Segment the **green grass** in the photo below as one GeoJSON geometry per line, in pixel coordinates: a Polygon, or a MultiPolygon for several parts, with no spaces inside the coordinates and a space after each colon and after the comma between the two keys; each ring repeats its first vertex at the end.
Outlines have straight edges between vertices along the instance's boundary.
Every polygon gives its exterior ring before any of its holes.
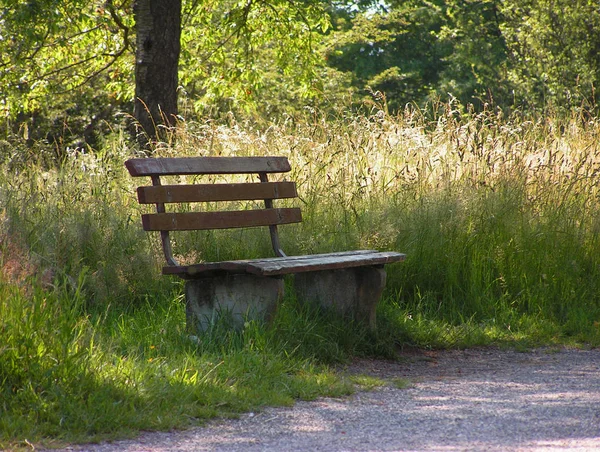
{"type": "Polygon", "coordinates": [[[393,378],[392,381],[393,386],[398,389],[406,389],[410,388],[414,385],[413,384],[410,380],[403,378],[393,378]]]}
{"type": "Polygon", "coordinates": [[[355,375],[348,378],[354,384],[359,386],[361,390],[365,390],[368,391],[377,388],[385,386],[386,384],[385,380],[367,375],[355,375]]]}
{"type": "MultiPolygon", "coordinates": [[[[448,105],[446,113],[431,120],[412,109],[395,118],[381,113],[336,121],[314,120],[272,125],[266,130],[189,122],[178,132],[176,149],[158,145],[155,155],[287,155],[294,168],[289,178],[297,181],[304,223],[279,230],[288,255],[361,248],[393,249],[407,253],[407,261],[389,266],[387,288],[379,307],[377,333],[285,298],[271,326],[248,323],[242,331],[231,331],[219,324],[193,342],[186,331],[181,281],[159,275],[162,261],[158,237],[141,231],[135,189],[137,182],[126,174],[122,163],[133,154],[122,136],[108,137],[101,151],[71,154],[54,166],[21,158],[17,148],[0,163],[0,447],[16,447],[30,443],[47,445],[128,436],[142,429],[184,428],[215,416],[228,416],[267,405],[291,404],[297,398],[348,394],[354,386],[326,367],[358,355],[391,358],[402,345],[437,348],[495,345],[525,349],[541,345],[597,346],[600,342],[600,223],[598,178],[600,121],[578,118],[509,119],[494,111],[465,114],[448,105]]],[[[173,249],[185,258],[212,260],[269,255],[269,237],[263,230],[176,235],[173,249]]]]}
{"type": "MultiPolygon", "coordinates": [[[[0,288],[2,315],[0,326],[3,338],[0,363],[0,378],[2,382],[0,413],[0,431],[3,444],[41,441],[47,445],[56,445],[63,441],[90,441],[125,436],[139,430],[185,428],[215,416],[231,416],[268,405],[289,405],[296,399],[311,399],[321,395],[340,396],[351,392],[350,384],[337,378],[331,371],[314,361],[314,352],[279,340],[284,328],[276,323],[271,331],[252,323],[242,331],[214,331],[195,342],[186,334],[183,309],[176,299],[171,304],[146,304],[126,311],[108,310],[103,314],[85,313],[81,291],[66,294],[61,290],[49,292],[36,288],[32,294],[24,294],[18,287],[2,284],[0,288]]],[[[315,318],[294,321],[298,334],[313,342],[333,340],[314,331],[315,318]]]]}

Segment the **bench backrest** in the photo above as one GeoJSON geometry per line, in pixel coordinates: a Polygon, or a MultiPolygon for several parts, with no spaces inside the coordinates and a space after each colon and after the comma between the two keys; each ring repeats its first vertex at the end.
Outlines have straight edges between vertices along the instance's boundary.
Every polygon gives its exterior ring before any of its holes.
{"type": "Polygon", "coordinates": [[[173,256],[169,236],[169,231],[199,230],[269,226],[273,248],[276,256],[285,256],[279,244],[277,225],[302,221],[300,208],[273,208],[273,199],[297,197],[295,182],[268,182],[268,174],[289,172],[291,168],[286,157],[195,157],[193,158],[137,158],[126,161],[125,166],[133,177],[150,176],[153,186],[142,186],[137,189],[138,199],[141,204],[156,204],[156,214],[142,214],[142,226],[147,231],[160,231],[165,257],[169,265],[179,265],[173,256]],[[251,201],[263,199],[265,208],[252,210],[196,212],[167,212],[164,204],[227,201],[251,201]],[[161,185],[161,176],[194,175],[226,175],[257,174],[259,182],[167,185],[161,185]]]}

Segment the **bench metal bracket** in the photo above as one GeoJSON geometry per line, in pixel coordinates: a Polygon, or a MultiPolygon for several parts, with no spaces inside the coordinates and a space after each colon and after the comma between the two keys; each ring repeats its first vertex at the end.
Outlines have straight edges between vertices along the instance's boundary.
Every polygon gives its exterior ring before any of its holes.
{"type": "MultiPolygon", "coordinates": [[[[274,252],[277,257],[288,257],[283,251],[280,244],[277,226],[272,224],[269,228],[271,239],[272,245],[274,252]]],[[[260,181],[264,183],[268,182],[268,178],[267,173],[263,172],[259,173],[260,181]]],[[[264,201],[265,207],[269,209],[273,208],[273,203],[272,199],[265,199],[264,201]]]]}
{"type": "MultiPolygon", "coordinates": [[[[179,264],[173,256],[169,233],[168,231],[160,231],[160,233],[163,251],[168,265],[171,266],[178,266],[179,264]]],[[[160,177],[156,175],[151,176],[153,186],[160,186],[161,184],[160,177]]],[[[157,203],[156,206],[157,213],[165,213],[166,211],[164,203],[157,203]]]]}

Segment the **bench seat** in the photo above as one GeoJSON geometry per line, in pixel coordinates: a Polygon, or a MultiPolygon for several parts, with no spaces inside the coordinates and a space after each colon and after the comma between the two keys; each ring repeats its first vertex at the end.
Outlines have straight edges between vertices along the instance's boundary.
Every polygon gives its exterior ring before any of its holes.
{"type": "Polygon", "coordinates": [[[308,272],[367,266],[382,266],[386,264],[405,260],[405,254],[394,252],[382,252],[371,250],[357,250],[351,251],[322,254],[294,256],[214,262],[210,262],[181,266],[164,266],[163,275],[176,275],[186,279],[192,279],[196,277],[203,277],[211,273],[227,272],[232,273],[246,273],[261,276],[273,276],[304,272],[308,272]]]}

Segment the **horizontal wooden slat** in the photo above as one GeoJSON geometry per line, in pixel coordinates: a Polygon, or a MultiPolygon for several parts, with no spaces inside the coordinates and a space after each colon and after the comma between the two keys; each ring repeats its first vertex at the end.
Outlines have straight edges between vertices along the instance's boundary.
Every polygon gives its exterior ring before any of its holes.
{"type": "Polygon", "coordinates": [[[179,158],[138,158],[127,160],[125,164],[131,176],[137,177],[142,176],[154,176],[208,174],[242,174],[263,172],[268,173],[290,172],[290,165],[286,157],[186,157],[179,158]]]}
{"type": "Polygon", "coordinates": [[[292,198],[297,196],[295,182],[268,182],[266,183],[209,184],[151,186],[137,188],[138,199],[141,204],[164,203],[230,201],[292,198]]]}
{"type": "Polygon", "coordinates": [[[269,209],[238,211],[204,212],[170,213],[144,214],[142,218],[143,228],[148,231],[173,231],[196,230],[218,229],[252,227],[285,224],[302,222],[300,208],[278,208],[276,209],[269,209]]]}
{"type": "Polygon", "coordinates": [[[190,272],[192,273],[216,270],[225,270],[229,271],[240,270],[246,272],[249,266],[255,265],[268,264],[274,262],[281,261],[290,262],[298,260],[305,260],[314,256],[338,256],[342,257],[350,255],[356,255],[374,253],[379,252],[374,250],[355,250],[314,255],[305,255],[278,257],[264,258],[244,260],[239,260],[215,262],[206,262],[185,266],[172,266],[164,267],[163,273],[168,274],[174,274],[190,272]]]}
{"type": "Polygon", "coordinates": [[[305,259],[275,261],[267,262],[256,262],[249,266],[248,271],[255,274],[266,276],[311,271],[330,270],[353,267],[383,265],[394,262],[400,261],[406,259],[404,254],[393,252],[378,252],[374,253],[349,254],[344,256],[318,255],[309,256],[305,259]]]}
{"type": "Polygon", "coordinates": [[[163,274],[170,274],[190,278],[211,272],[224,271],[238,273],[249,273],[264,276],[271,276],[312,271],[331,270],[354,267],[367,266],[378,266],[405,260],[405,254],[394,252],[381,252],[369,250],[352,251],[323,254],[249,260],[242,260],[204,263],[186,266],[172,266],[163,268],[163,274]]]}

